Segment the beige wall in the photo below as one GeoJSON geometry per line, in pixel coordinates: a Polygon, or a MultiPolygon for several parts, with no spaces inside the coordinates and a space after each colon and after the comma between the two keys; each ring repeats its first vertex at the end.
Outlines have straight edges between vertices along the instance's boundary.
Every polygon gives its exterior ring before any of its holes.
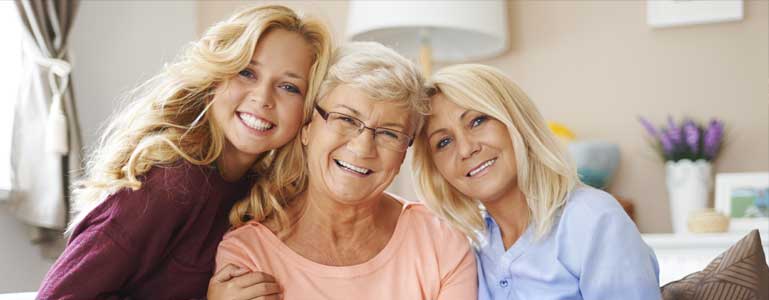
{"type": "MultiPolygon", "coordinates": [[[[670,114],[677,118],[688,117],[703,120],[716,116],[726,121],[730,142],[715,164],[715,172],[769,171],[769,103],[767,96],[769,73],[769,1],[745,1],[745,19],[737,22],[659,29],[651,29],[645,22],[645,1],[522,1],[509,4],[511,48],[501,57],[480,62],[500,68],[526,90],[548,120],[554,120],[570,126],[580,138],[612,141],[620,145],[622,154],[621,166],[609,191],[634,200],[640,230],[644,232],[670,232],[669,209],[665,191],[663,166],[646,144],[637,116],[644,116],[658,123],[670,114]]],[[[228,15],[236,8],[259,3],[281,3],[327,20],[338,40],[343,40],[348,5],[344,2],[285,1],[281,2],[201,2],[199,9],[199,31],[228,15]]]]}

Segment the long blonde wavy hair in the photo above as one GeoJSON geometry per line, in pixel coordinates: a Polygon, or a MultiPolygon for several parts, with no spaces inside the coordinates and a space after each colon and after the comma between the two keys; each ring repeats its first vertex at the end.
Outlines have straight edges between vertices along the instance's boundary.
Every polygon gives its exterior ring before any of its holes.
{"type": "MultiPolygon", "coordinates": [[[[535,229],[535,235],[537,239],[549,232],[557,216],[558,211],[565,203],[567,195],[579,182],[575,166],[565,148],[548,129],[544,120],[534,104],[516,84],[501,72],[491,67],[475,64],[464,64],[447,67],[434,74],[428,82],[428,95],[433,96],[439,93],[444,95],[447,99],[464,108],[474,110],[494,118],[505,124],[510,135],[517,165],[517,184],[526,198],[530,216],[535,229]]],[[[416,139],[412,167],[417,193],[427,207],[467,235],[477,246],[483,243],[483,234],[486,229],[478,199],[472,199],[456,190],[440,174],[433,160],[425,126],[416,139]]]]}
{"type": "MultiPolygon", "coordinates": [[[[379,43],[373,42],[349,42],[335,49],[331,59],[329,70],[320,86],[315,103],[325,98],[339,85],[349,85],[363,92],[374,101],[386,101],[395,106],[407,108],[411,114],[410,120],[414,131],[420,130],[424,117],[428,110],[427,98],[423,90],[424,79],[416,66],[410,61],[391,49],[379,43]]],[[[240,225],[249,220],[263,221],[266,219],[275,220],[278,231],[285,229],[289,222],[287,214],[282,208],[273,206],[271,211],[263,210],[264,205],[255,205],[262,203],[280,203],[287,204],[307,189],[309,179],[306,161],[312,158],[307,158],[301,143],[301,139],[297,136],[291,145],[296,147],[297,151],[291,152],[294,156],[272,166],[263,178],[290,178],[294,181],[263,180],[259,182],[264,193],[260,194],[261,198],[250,198],[251,204],[239,203],[230,215],[230,220],[240,225]]],[[[305,125],[312,120],[312,114],[305,114],[305,125]]]]}
{"type": "MultiPolygon", "coordinates": [[[[210,165],[220,156],[226,140],[221,129],[217,127],[209,112],[216,86],[225,83],[248,65],[261,36],[272,29],[281,29],[300,34],[314,50],[314,62],[310,70],[310,79],[305,101],[304,113],[308,114],[312,108],[312,101],[327,70],[331,49],[331,37],[325,25],[319,21],[299,16],[292,10],[283,6],[263,6],[243,10],[212,26],[199,41],[190,44],[174,62],[165,66],[162,72],[133,90],[125,99],[129,101],[124,107],[113,114],[96,147],[90,155],[86,168],[86,177],[75,184],[73,195],[78,216],[69,225],[70,232],[86,214],[105,199],[107,195],[125,188],[136,190],[142,188],[142,182],[137,178],[154,166],[172,164],[182,159],[196,165],[210,165]]],[[[280,165],[298,163],[291,161],[295,147],[288,145],[279,149],[270,151],[260,156],[252,168],[252,173],[261,174],[273,163],[280,165]]],[[[262,193],[259,185],[254,185],[248,198],[253,198],[262,193]]],[[[285,176],[271,179],[279,182],[290,182],[293,174],[282,174],[285,176]]],[[[268,211],[272,204],[264,203],[268,211]]]]}

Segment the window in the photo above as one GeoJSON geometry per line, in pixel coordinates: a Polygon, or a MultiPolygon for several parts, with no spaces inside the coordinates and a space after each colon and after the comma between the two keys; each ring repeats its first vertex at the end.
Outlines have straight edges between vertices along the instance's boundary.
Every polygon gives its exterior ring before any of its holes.
{"type": "Polygon", "coordinates": [[[16,98],[21,70],[21,28],[15,3],[11,1],[0,1],[0,66],[4,66],[0,69],[0,194],[10,189],[10,169],[11,129],[13,122],[13,109],[16,98]]]}

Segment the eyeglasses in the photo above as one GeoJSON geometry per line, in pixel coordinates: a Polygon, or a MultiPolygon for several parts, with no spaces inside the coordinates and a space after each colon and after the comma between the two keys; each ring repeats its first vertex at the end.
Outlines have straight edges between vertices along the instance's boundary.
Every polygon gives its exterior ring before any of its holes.
{"type": "Polygon", "coordinates": [[[409,135],[395,130],[379,127],[375,128],[367,127],[364,122],[354,117],[342,113],[334,112],[327,112],[319,106],[315,104],[315,108],[331,129],[344,136],[350,138],[356,137],[362,133],[365,128],[373,132],[374,141],[376,145],[391,150],[399,152],[405,152],[408,147],[412,144],[413,140],[409,135]]]}

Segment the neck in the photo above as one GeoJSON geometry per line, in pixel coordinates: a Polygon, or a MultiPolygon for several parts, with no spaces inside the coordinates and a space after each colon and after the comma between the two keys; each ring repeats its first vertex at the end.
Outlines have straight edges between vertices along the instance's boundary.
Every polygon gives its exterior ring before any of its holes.
{"type": "Polygon", "coordinates": [[[530,216],[529,208],[524,195],[517,186],[516,186],[503,196],[495,200],[483,201],[488,213],[493,217],[500,229],[504,246],[506,250],[513,245],[525,231],[528,225],[530,216]]]}
{"type": "Polygon", "coordinates": [[[314,193],[307,191],[298,197],[298,202],[303,203],[303,209],[295,224],[300,228],[311,229],[320,238],[325,239],[333,244],[355,243],[367,240],[376,233],[378,227],[382,226],[382,213],[385,199],[374,199],[361,203],[352,204],[340,203],[320,193],[314,193]]]}
{"type": "Polygon", "coordinates": [[[289,214],[294,222],[285,230],[281,230],[280,238],[292,249],[306,258],[325,265],[342,266],[359,264],[367,261],[379,253],[387,244],[395,230],[401,209],[401,204],[385,195],[380,195],[372,200],[356,204],[340,203],[322,193],[316,193],[311,187],[295,200],[294,205],[289,208],[289,214]]]}
{"type": "Polygon", "coordinates": [[[225,181],[232,182],[240,180],[252,166],[256,160],[257,156],[243,154],[235,149],[231,144],[226,143],[221,154],[215,163],[221,175],[225,181]]]}

